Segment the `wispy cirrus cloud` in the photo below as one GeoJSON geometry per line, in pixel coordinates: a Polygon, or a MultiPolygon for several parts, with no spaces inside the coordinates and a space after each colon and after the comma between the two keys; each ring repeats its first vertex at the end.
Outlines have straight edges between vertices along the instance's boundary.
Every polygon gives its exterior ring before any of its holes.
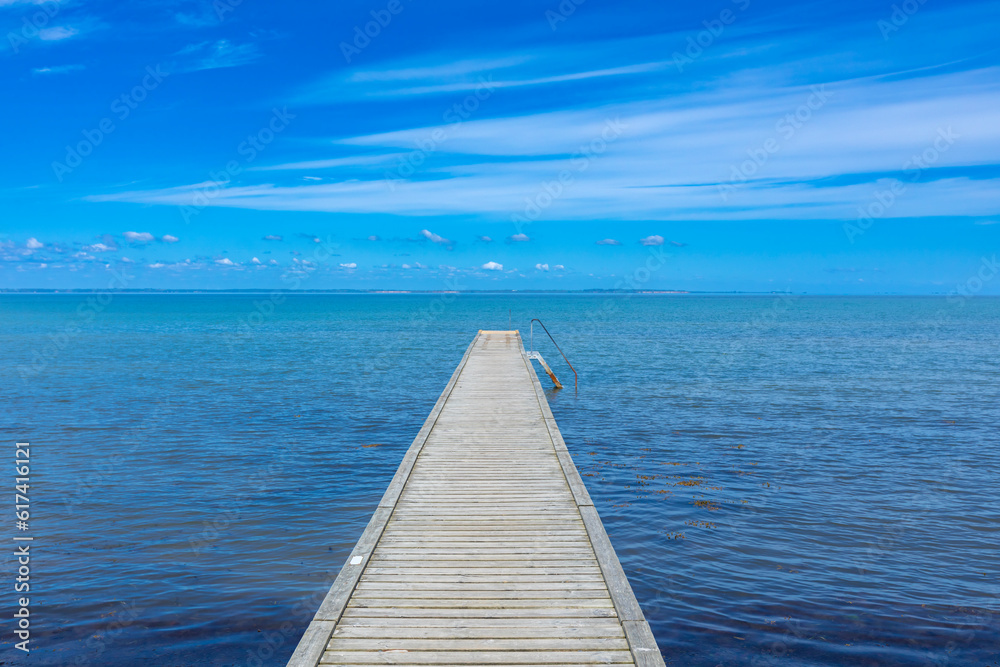
{"type": "MultiPolygon", "coordinates": [[[[333,137],[338,156],[282,162],[266,169],[267,177],[223,190],[209,205],[238,208],[427,216],[478,215],[491,220],[508,220],[521,204],[564,171],[573,177],[543,214],[552,219],[672,220],[849,219],[892,179],[905,180],[906,191],[885,214],[886,218],[961,215],[991,216],[1000,211],[1000,129],[993,110],[1000,107],[1000,68],[969,63],[887,70],[875,61],[860,66],[843,56],[861,41],[841,25],[774,43],[774,35],[788,26],[732,31],[733,40],[718,44],[695,64],[704,71],[726,73],[698,86],[680,89],[677,77],[662,77],[660,61],[628,62],[629,52],[621,43],[590,44],[574,70],[544,54],[530,58],[508,53],[476,60],[395,65],[343,74],[337,95],[369,96],[366,86],[404,85],[406,94],[437,94],[441,85],[464,91],[491,68],[504,74],[502,80],[579,86],[579,95],[587,94],[588,82],[614,80],[613,94],[598,105],[568,104],[562,95],[547,96],[548,106],[493,116],[475,116],[448,128],[447,141],[427,155],[421,174],[394,180],[390,197],[384,182],[384,159],[424,143],[437,127],[389,127],[366,134],[333,137]],[[928,168],[914,171],[912,159],[933,148],[941,133],[956,137],[928,168]],[[310,170],[336,167],[345,171],[334,179],[302,181],[310,170]],[[776,58],[769,47],[789,56],[806,52],[811,49],[812,67],[776,58]],[[606,139],[610,124],[621,130],[612,143],[606,139]],[[607,67],[586,67],[605,59],[607,67]]],[[[190,197],[193,185],[171,185],[162,188],[95,195],[90,200],[177,204],[190,197]]],[[[934,30],[914,23],[900,39],[926,40],[934,30]]],[[[973,27],[966,38],[985,44],[987,30],[973,27]]],[[[969,19],[956,8],[945,23],[969,19]]]]}
{"type": "Polygon", "coordinates": [[[32,73],[36,75],[53,75],[70,73],[71,72],[84,70],[85,66],[81,64],[69,64],[67,65],[61,65],[45,67],[35,68],[32,69],[32,73]]]}
{"type": "Polygon", "coordinates": [[[187,72],[193,72],[242,66],[252,63],[259,59],[261,55],[256,44],[252,43],[238,44],[226,39],[214,40],[189,45],[173,54],[177,60],[174,67],[176,71],[187,72]]]}
{"type": "Polygon", "coordinates": [[[74,37],[80,34],[80,29],[72,26],[65,25],[63,26],[56,26],[45,28],[38,30],[38,38],[43,41],[60,41],[74,37]]]}

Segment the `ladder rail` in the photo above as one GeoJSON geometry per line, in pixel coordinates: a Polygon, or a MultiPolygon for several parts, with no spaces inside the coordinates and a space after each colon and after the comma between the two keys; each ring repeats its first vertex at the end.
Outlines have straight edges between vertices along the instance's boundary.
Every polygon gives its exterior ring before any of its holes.
{"type": "MultiPolygon", "coordinates": [[[[533,318],[530,323],[529,336],[529,346],[531,352],[535,352],[533,342],[533,324],[537,321],[553,343],[556,348],[560,353],[574,374],[574,384],[575,390],[578,390],[578,375],[576,370],[570,362],[553,337],[539,318],[533,318]]],[[[551,376],[551,371],[548,372],[551,376]]]]}

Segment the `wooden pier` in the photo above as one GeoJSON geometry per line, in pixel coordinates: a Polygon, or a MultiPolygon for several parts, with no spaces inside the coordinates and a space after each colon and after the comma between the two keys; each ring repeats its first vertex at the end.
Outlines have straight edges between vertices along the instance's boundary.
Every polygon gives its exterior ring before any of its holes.
{"type": "Polygon", "coordinates": [[[479,331],[399,467],[372,518],[289,661],[289,667],[325,665],[567,665],[618,664],[663,666],[663,660],[596,510],[565,445],[517,331],[479,331]]]}

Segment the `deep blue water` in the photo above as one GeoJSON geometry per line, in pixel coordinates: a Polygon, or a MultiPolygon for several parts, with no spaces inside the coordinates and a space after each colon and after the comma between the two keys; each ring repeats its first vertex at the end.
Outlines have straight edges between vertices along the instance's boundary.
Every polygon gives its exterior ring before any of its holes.
{"type": "MultiPolygon", "coordinates": [[[[364,526],[395,469],[477,329],[517,327],[526,333],[530,317],[543,319],[580,373],[580,390],[550,391],[549,402],[670,666],[1000,665],[1000,299],[542,295],[292,295],[276,305],[265,295],[115,295],[111,298],[77,295],[0,295],[0,429],[12,460],[14,441],[30,441],[32,450],[32,655],[13,650],[12,621],[3,624],[0,664],[131,666],[283,665],[364,526]]],[[[12,548],[4,557],[1,606],[14,611],[12,548]]],[[[569,387],[572,376],[547,340],[536,345],[569,387]]]]}

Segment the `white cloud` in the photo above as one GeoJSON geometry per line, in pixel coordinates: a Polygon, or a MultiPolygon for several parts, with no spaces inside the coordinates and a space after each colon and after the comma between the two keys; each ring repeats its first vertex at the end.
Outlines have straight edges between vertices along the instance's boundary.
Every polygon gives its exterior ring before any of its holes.
{"type": "Polygon", "coordinates": [[[116,251],[119,249],[117,247],[108,245],[103,243],[97,243],[85,246],[83,249],[90,252],[95,252],[99,253],[116,251]]]}
{"type": "Polygon", "coordinates": [[[546,262],[546,264],[537,263],[535,266],[536,269],[542,271],[548,272],[549,270],[549,266],[546,262]]]}
{"type": "Polygon", "coordinates": [[[262,240],[271,241],[282,241],[283,237],[279,235],[265,235],[262,239],[262,240]]]}
{"type": "Polygon", "coordinates": [[[485,270],[496,271],[503,271],[503,265],[494,261],[490,261],[484,264],[480,267],[485,270]]]}
{"type": "Polygon", "coordinates": [[[376,235],[370,235],[368,238],[369,241],[378,241],[379,239],[380,238],[376,235]]]}
{"type": "Polygon", "coordinates": [[[518,233],[508,237],[508,241],[513,242],[527,242],[531,240],[526,234],[522,233],[518,233]]]}
{"type": "Polygon", "coordinates": [[[483,235],[485,236],[479,236],[479,240],[488,243],[492,242],[493,240],[491,237],[483,235]]]}
{"type": "Polygon", "coordinates": [[[664,244],[664,237],[657,235],[652,235],[642,238],[639,242],[644,246],[659,246],[664,244]]]}
{"type": "Polygon", "coordinates": [[[357,267],[357,263],[352,262],[350,263],[340,263],[340,267],[342,268],[349,269],[356,269],[357,267]]]}
{"type": "Polygon", "coordinates": [[[38,38],[44,41],[58,41],[70,38],[80,33],[79,30],[69,26],[56,26],[49,28],[45,28],[38,31],[38,38]]]}
{"type": "Polygon", "coordinates": [[[25,242],[25,247],[29,249],[37,249],[42,248],[44,244],[43,244],[33,237],[31,237],[25,242]]]}
{"type": "Polygon", "coordinates": [[[164,235],[161,239],[163,242],[168,243],[175,243],[179,241],[178,237],[177,237],[170,235],[164,235]]]}
{"type": "Polygon", "coordinates": [[[223,258],[217,259],[215,261],[216,264],[224,266],[235,266],[231,259],[227,258],[223,258]]]}
{"type": "Polygon", "coordinates": [[[558,264],[553,267],[555,271],[556,270],[565,270],[565,269],[564,265],[558,264]]]}
{"type": "Polygon", "coordinates": [[[610,238],[605,238],[607,239],[600,240],[595,243],[598,245],[605,245],[618,246],[622,244],[618,241],[610,238]]]}
{"type": "Polygon", "coordinates": [[[156,269],[165,267],[166,266],[164,263],[156,262],[158,263],[153,263],[147,265],[149,266],[147,267],[156,269]]]}
{"type": "Polygon", "coordinates": [[[276,266],[278,265],[278,262],[276,260],[272,259],[271,258],[268,262],[269,265],[276,266]]]}
{"type": "Polygon", "coordinates": [[[126,231],[123,235],[126,240],[130,243],[137,244],[142,244],[149,243],[155,240],[155,238],[151,233],[145,232],[140,232],[126,231]]]}
{"type": "Polygon", "coordinates": [[[453,245],[452,241],[449,240],[437,234],[433,233],[426,229],[425,229],[420,232],[424,237],[437,244],[449,246],[453,245]]]}
{"type": "Polygon", "coordinates": [[[261,263],[261,261],[256,257],[252,257],[251,262],[256,265],[260,265],[261,263]]]}

